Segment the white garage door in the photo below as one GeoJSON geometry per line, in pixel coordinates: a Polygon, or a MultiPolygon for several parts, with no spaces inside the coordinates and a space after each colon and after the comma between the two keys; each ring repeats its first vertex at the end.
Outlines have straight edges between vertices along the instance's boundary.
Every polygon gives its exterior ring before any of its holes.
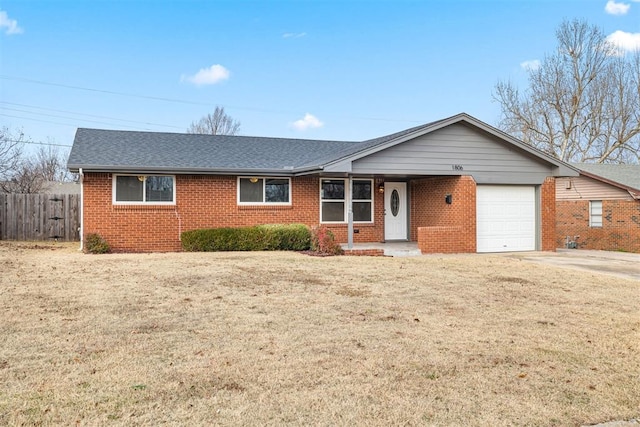
{"type": "Polygon", "coordinates": [[[503,186],[483,185],[477,187],[477,252],[503,252],[536,250],[536,215],[535,188],[531,186],[503,186]]]}

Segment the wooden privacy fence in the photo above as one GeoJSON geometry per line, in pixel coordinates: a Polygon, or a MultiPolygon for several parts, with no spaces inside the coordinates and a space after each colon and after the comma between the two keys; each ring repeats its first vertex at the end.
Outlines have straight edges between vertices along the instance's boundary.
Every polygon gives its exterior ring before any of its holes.
{"type": "Polygon", "coordinates": [[[76,194],[0,194],[0,240],[12,240],[27,241],[40,240],[79,241],[79,229],[80,225],[79,212],[80,195],[76,194]]]}

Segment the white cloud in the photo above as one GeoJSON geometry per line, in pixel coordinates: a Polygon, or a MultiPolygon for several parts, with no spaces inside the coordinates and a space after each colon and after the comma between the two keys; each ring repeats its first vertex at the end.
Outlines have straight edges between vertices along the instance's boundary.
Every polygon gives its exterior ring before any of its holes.
{"type": "Polygon", "coordinates": [[[540,64],[540,60],[534,59],[536,60],[527,60],[521,63],[520,64],[521,68],[522,68],[527,71],[534,71],[540,68],[541,62],[540,64]]]}
{"type": "Polygon", "coordinates": [[[202,85],[208,85],[215,84],[228,79],[230,75],[230,71],[223,66],[218,64],[216,64],[208,68],[204,68],[199,70],[195,75],[188,76],[184,75],[181,76],[181,81],[186,81],[194,84],[199,86],[202,85]]]}
{"type": "Polygon", "coordinates": [[[18,26],[18,22],[14,19],[10,19],[5,11],[0,11],[0,29],[5,29],[5,34],[10,35],[23,33],[23,29],[18,26]]]}
{"type": "Polygon", "coordinates": [[[306,113],[304,118],[298,120],[292,123],[291,122],[291,127],[297,130],[302,131],[313,128],[317,128],[321,127],[325,124],[310,113],[306,113]]]}
{"type": "Polygon", "coordinates": [[[607,41],[611,43],[619,49],[621,55],[625,52],[640,51],[640,33],[630,33],[618,30],[606,37],[607,41]]]}
{"type": "Polygon", "coordinates": [[[306,32],[303,32],[299,33],[285,33],[281,36],[284,38],[299,38],[304,37],[308,34],[306,32]]]}
{"type": "Polygon", "coordinates": [[[605,10],[608,14],[615,15],[625,15],[629,11],[630,5],[631,4],[621,3],[617,3],[613,0],[610,0],[606,3],[605,10]]]}

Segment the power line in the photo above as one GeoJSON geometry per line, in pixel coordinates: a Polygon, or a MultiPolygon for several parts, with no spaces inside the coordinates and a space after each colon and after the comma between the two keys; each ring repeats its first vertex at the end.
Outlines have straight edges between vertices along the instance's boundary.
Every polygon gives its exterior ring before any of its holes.
{"type": "MultiPolygon", "coordinates": [[[[24,82],[43,85],[60,87],[70,89],[86,91],[120,96],[167,102],[195,105],[202,105],[212,107],[212,103],[171,98],[144,95],[115,91],[91,88],[37,80],[5,75],[0,75],[0,79],[24,82]]],[[[394,119],[375,117],[343,116],[338,117],[344,119],[387,122],[410,123],[424,123],[424,121],[405,119],[394,119]]],[[[251,111],[272,114],[300,114],[300,111],[294,111],[266,109],[231,105],[221,105],[221,106],[239,110],[251,111]]]]}
{"type": "MultiPolygon", "coordinates": [[[[97,115],[82,113],[75,112],[66,110],[61,110],[50,108],[17,103],[10,102],[4,101],[0,101],[0,104],[4,104],[17,106],[55,112],[64,113],[82,116],[98,118],[120,121],[137,124],[165,127],[179,129],[185,129],[182,127],[158,123],[137,121],[128,119],[123,119],[114,117],[97,115]]],[[[33,114],[39,114],[41,113],[33,112],[33,114]]]]}
{"type": "Polygon", "coordinates": [[[142,95],[106,90],[70,85],[36,80],[10,76],[0,75],[0,79],[18,81],[43,85],[54,86],[71,89],[87,91],[107,94],[153,100],[159,101],[179,103],[195,105],[202,105],[211,106],[211,104],[202,102],[182,100],[177,99],[142,95]]]}
{"type": "Polygon", "coordinates": [[[0,139],[0,141],[4,141],[18,143],[28,144],[39,145],[52,146],[56,146],[70,148],[73,146],[71,145],[60,144],[54,143],[48,143],[36,141],[17,140],[9,139],[0,139]]]}
{"type": "MultiPolygon", "coordinates": [[[[101,121],[86,119],[79,119],[72,117],[58,115],[52,114],[31,112],[31,111],[19,109],[4,107],[0,107],[1,109],[23,113],[32,114],[36,114],[42,116],[65,119],[69,120],[73,120],[106,125],[113,126],[113,123],[110,123],[101,121]]],[[[125,127],[133,129],[140,129],[137,127],[122,124],[117,126],[125,127]]],[[[144,130],[150,130],[149,128],[144,130]]]]}
{"type": "Polygon", "coordinates": [[[77,127],[77,126],[73,124],[56,122],[52,121],[33,118],[18,116],[1,113],[0,112],[0,116],[15,118],[26,120],[36,121],[40,122],[53,124],[71,127],[73,128],[77,127]]]}

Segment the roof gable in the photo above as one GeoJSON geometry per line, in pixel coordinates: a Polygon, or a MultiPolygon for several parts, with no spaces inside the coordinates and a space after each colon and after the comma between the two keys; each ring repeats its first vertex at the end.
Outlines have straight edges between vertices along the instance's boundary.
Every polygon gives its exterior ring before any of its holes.
{"type": "Polygon", "coordinates": [[[540,184],[549,176],[554,174],[552,165],[519,150],[513,149],[502,141],[487,135],[459,122],[416,137],[404,142],[355,160],[351,165],[353,173],[394,175],[400,177],[426,175],[471,175],[478,184],[489,183],[499,183],[540,184]]]}
{"type": "MultiPolygon", "coordinates": [[[[477,134],[485,135],[484,140],[496,142],[508,150],[516,152],[528,158],[534,163],[543,164],[549,169],[547,174],[555,176],[577,176],[577,170],[569,165],[542,152],[529,145],[522,142],[497,129],[490,126],[464,113],[455,116],[416,127],[391,135],[366,141],[353,153],[342,158],[338,159],[326,166],[325,170],[352,172],[353,162],[369,157],[376,156],[380,157],[384,156],[383,152],[393,150],[393,147],[418,139],[455,125],[464,125],[477,134]]],[[[450,167],[460,163],[447,158],[445,164],[440,163],[440,166],[450,167]]],[[[451,169],[449,174],[460,175],[460,170],[451,169]]]]}

